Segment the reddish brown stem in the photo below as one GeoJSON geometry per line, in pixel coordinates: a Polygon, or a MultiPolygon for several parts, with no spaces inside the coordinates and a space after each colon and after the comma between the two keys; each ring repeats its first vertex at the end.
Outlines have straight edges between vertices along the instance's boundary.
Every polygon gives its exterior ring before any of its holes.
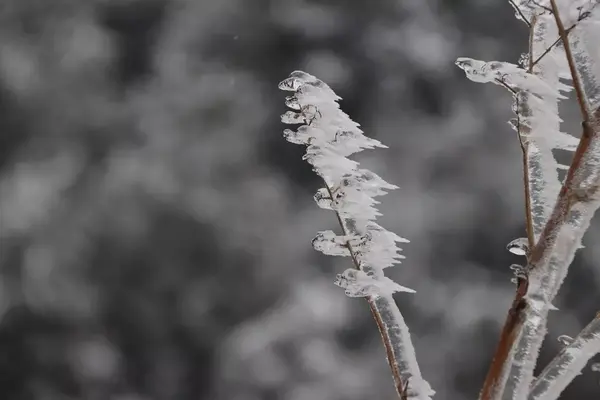
{"type": "Polygon", "coordinates": [[[524,320],[523,315],[526,305],[524,297],[527,292],[528,280],[520,280],[516,293],[515,298],[509,311],[501,333],[499,342],[497,347],[480,395],[480,400],[492,400],[502,378],[508,357],[521,329],[524,320]]]}

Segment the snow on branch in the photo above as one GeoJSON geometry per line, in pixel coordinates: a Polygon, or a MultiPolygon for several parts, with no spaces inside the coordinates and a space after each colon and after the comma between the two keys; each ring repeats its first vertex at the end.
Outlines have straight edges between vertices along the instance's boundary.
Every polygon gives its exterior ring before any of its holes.
{"type": "Polygon", "coordinates": [[[296,130],[284,129],[284,136],[289,142],[305,145],[307,149],[303,159],[312,165],[314,170],[324,181],[325,187],[318,190],[314,197],[318,206],[336,212],[342,231],[340,236],[329,230],[321,232],[313,239],[313,247],[324,254],[351,257],[354,267],[337,276],[335,284],[345,289],[345,293],[351,297],[366,297],[381,334],[399,397],[405,399],[427,400],[435,393],[421,375],[408,328],[392,296],[396,292],[415,292],[384,277],[384,269],[400,262],[403,257],[396,243],[409,241],[389,231],[374,222],[379,213],[375,207],[378,203],[374,198],[396,188],[371,171],[359,168],[358,163],[346,157],[365,149],[386,147],[376,140],[365,136],[357,124],[341,111],[337,102],[340,98],[325,83],[311,75],[301,71],[295,71],[278,85],[280,89],[294,93],[286,98],[286,104],[291,110],[283,114],[281,118],[283,123],[300,125],[296,130]]]}
{"type": "Polygon", "coordinates": [[[600,352],[600,312],[580,333],[571,343],[567,344],[551,362],[546,367],[537,378],[531,387],[528,400],[555,400],[577,375],[579,375],[590,359],[600,352]]]}

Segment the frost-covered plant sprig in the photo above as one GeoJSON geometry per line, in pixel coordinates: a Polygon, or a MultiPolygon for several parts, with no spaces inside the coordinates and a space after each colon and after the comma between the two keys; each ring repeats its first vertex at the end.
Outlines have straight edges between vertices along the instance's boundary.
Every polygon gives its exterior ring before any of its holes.
{"type": "MultiPolygon", "coordinates": [[[[480,397],[484,400],[499,399],[524,399],[528,396],[538,355],[546,330],[548,312],[560,287],[594,213],[600,206],[600,109],[597,104],[600,91],[600,54],[597,49],[600,32],[600,8],[597,0],[508,0],[515,9],[517,18],[522,20],[530,27],[529,54],[522,58],[521,66],[500,62],[483,62],[462,57],[457,62],[471,80],[479,82],[492,82],[506,87],[514,95],[516,118],[512,125],[517,131],[523,154],[523,162],[527,228],[526,249],[527,265],[522,268],[514,301],[508,315],[480,397]],[[571,80],[582,115],[582,135],[579,141],[561,132],[558,102],[569,88],[563,83],[565,79],[571,80]],[[552,149],[573,150],[573,157],[562,184],[558,177],[557,168],[566,168],[557,163],[552,154],[552,149]]],[[[547,398],[556,398],[559,393],[550,392],[547,398]]]]}
{"type": "Polygon", "coordinates": [[[408,328],[392,296],[396,292],[415,292],[384,277],[384,269],[398,263],[403,257],[396,243],[408,241],[378,225],[375,220],[380,214],[374,206],[379,203],[373,198],[396,188],[371,171],[359,168],[358,163],[347,158],[350,154],[377,147],[386,147],[376,140],[366,137],[357,124],[341,111],[337,102],[340,98],[325,83],[311,75],[301,71],[295,71],[279,84],[279,88],[294,93],[286,98],[286,105],[293,110],[282,115],[282,123],[300,125],[296,130],[284,129],[284,137],[290,142],[307,146],[303,159],[312,165],[314,170],[324,181],[325,187],[318,190],[314,197],[319,207],[335,211],[343,233],[338,236],[331,230],[320,232],[313,240],[313,247],[325,254],[351,257],[354,267],[347,270],[337,276],[335,284],[345,289],[346,296],[355,297],[365,297],[369,304],[383,341],[398,395],[402,399],[428,400],[435,393],[421,375],[408,328]]]}

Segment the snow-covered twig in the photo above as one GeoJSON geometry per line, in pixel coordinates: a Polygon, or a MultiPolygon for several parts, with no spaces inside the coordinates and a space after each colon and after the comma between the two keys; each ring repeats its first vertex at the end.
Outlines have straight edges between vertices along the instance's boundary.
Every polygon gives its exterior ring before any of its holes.
{"type": "Polygon", "coordinates": [[[600,352],[600,312],[580,333],[573,341],[562,349],[559,353],[546,367],[537,378],[530,389],[528,400],[552,400],[557,399],[562,392],[582,370],[593,356],[600,352]]]}
{"type": "Polygon", "coordinates": [[[313,247],[327,255],[350,256],[355,266],[338,275],[336,282],[351,297],[365,297],[369,304],[382,338],[398,395],[402,399],[428,400],[434,393],[427,381],[422,378],[408,328],[392,296],[394,292],[415,292],[399,285],[384,276],[384,269],[398,263],[402,257],[396,243],[408,241],[374,223],[379,213],[374,206],[379,203],[373,198],[396,188],[369,170],[359,168],[358,163],[346,157],[367,148],[386,147],[378,141],[364,136],[358,125],[339,109],[338,96],[323,82],[311,75],[301,71],[295,71],[278,85],[280,89],[293,92],[286,100],[286,105],[293,110],[282,115],[282,122],[301,125],[295,131],[288,129],[284,130],[284,137],[290,142],[308,146],[303,158],[313,166],[313,170],[324,180],[325,187],[317,191],[314,199],[320,207],[335,211],[342,229],[342,235],[337,235],[332,231],[321,231],[313,240],[313,247]]]}

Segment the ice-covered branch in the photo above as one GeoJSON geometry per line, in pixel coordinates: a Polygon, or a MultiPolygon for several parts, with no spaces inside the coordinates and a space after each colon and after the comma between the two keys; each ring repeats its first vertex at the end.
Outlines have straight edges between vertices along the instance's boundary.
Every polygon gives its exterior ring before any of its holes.
{"type": "Polygon", "coordinates": [[[519,279],[517,291],[480,397],[485,400],[502,398],[525,399],[528,393],[539,351],[546,332],[547,317],[551,304],[567,273],[576,251],[595,211],[600,205],[598,194],[600,157],[600,114],[592,97],[597,93],[598,69],[595,60],[600,58],[597,49],[597,39],[588,43],[578,39],[598,29],[597,1],[583,0],[510,0],[518,18],[524,20],[530,28],[530,50],[521,67],[506,63],[495,62],[489,63],[463,58],[456,61],[471,80],[479,82],[493,82],[507,88],[514,94],[517,117],[513,125],[517,130],[523,153],[524,177],[528,246],[525,279],[519,279]],[[559,131],[560,121],[557,102],[568,88],[560,82],[567,78],[573,82],[582,113],[582,135],[579,141],[559,131]],[[558,179],[557,168],[565,168],[556,163],[551,151],[556,148],[574,150],[573,158],[562,185],[558,179]],[[588,54],[590,48],[596,49],[595,55],[588,54]]]}
{"type": "Polygon", "coordinates": [[[565,25],[577,24],[571,34],[576,35],[584,28],[583,19],[592,17],[595,5],[590,2],[571,2],[550,0],[551,14],[545,7],[538,18],[553,18],[563,45],[564,55],[568,66],[567,71],[575,89],[582,116],[582,134],[551,214],[545,225],[535,246],[529,254],[527,268],[529,276],[526,298],[527,304],[520,316],[523,322],[517,341],[513,349],[514,356],[510,373],[514,385],[509,385],[506,389],[516,399],[524,399],[529,390],[538,356],[546,331],[547,316],[554,298],[567,275],[569,267],[574,258],[576,250],[582,247],[581,241],[590,224],[593,215],[600,205],[599,198],[596,193],[600,183],[598,169],[600,164],[599,119],[598,111],[590,109],[590,101],[578,70],[589,62],[581,57],[574,57],[565,25]]]}
{"type": "MultiPolygon", "coordinates": [[[[457,65],[463,69],[469,79],[478,82],[491,82],[507,88],[513,94],[516,117],[510,124],[516,130],[523,154],[523,176],[528,247],[532,248],[540,235],[552,211],[552,207],[561,188],[557,169],[561,168],[552,153],[552,149],[574,150],[578,141],[575,138],[560,131],[560,118],[558,114],[558,101],[564,98],[563,92],[571,89],[560,82],[566,66],[562,49],[552,45],[558,34],[553,22],[547,17],[533,15],[528,9],[523,9],[519,14],[522,18],[526,18],[530,27],[530,52],[522,61],[522,66],[501,62],[485,62],[464,58],[457,59],[457,65]],[[533,59],[537,60],[534,66],[533,59]]],[[[481,394],[482,399],[500,399],[505,390],[513,390],[517,382],[515,377],[521,375],[520,371],[510,371],[514,361],[527,353],[514,351],[513,346],[525,320],[519,316],[525,305],[523,298],[527,291],[527,280],[518,280],[519,290],[507,319],[496,353],[481,394]]],[[[525,364],[517,363],[518,368],[525,364]]]]}
{"type": "Polygon", "coordinates": [[[546,367],[536,379],[531,388],[529,395],[528,400],[552,400],[557,399],[562,392],[582,370],[593,356],[600,352],[600,314],[597,314],[595,318],[586,326],[574,340],[563,348],[559,353],[546,367]]]}
{"type": "Polygon", "coordinates": [[[289,129],[284,130],[284,137],[290,142],[308,146],[304,159],[312,165],[315,172],[324,180],[325,187],[316,192],[315,200],[321,208],[332,210],[336,213],[343,233],[338,235],[331,231],[320,232],[313,240],[313,247],[326,254],[351,257],[354,267],[337,276],[336,282],[350,297],[366,297],[382,337],[399,398],[428,400],[435,393],[421,374],[407,326],[392,296],[393,292],[414,292],[384,276],[384,269],[398,263],[402,257],[396,243],[408,241],[374,223],[379,213],[375,207],[378,202],[373,198],[397,187],[386,182],[373,172],[359,168],[358,163],[347,158],[351,154],[370,148],[385,147],[379,141],[366,137],[355,122],[339,109],[338,97],[325,83],[302,71],[296,71],[278,85],[280,89],[293,92],[286,100],[286,105],[293,110],[282,115],[282,122],[301,125],[294,131],[289,129]]]}

